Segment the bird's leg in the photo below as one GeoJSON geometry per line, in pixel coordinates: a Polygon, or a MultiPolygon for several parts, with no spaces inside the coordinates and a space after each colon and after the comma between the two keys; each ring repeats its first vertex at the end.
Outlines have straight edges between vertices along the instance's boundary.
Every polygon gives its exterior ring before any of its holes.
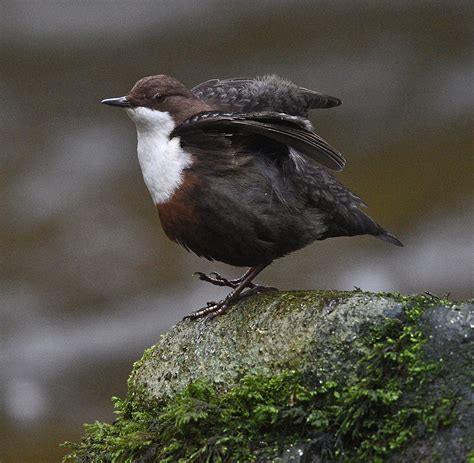
{"type": "MultiPolygon", "coordinates": [[[[230,280],[223,277],[216,272],[211,272],[209,275],[202,272],[195,272],[193,276],[197,276],[201,280],[212,284],[218,286],[223,286],[232,288],[236,289],[239,285],[247,276],[252,270],[251,267],[246,273],[239,278],[230,280]]],[[[248,287],[253,287],[254,285],[251,281],[248,285],[248,287]]]]}
{"type": "Polygon", "coordinates": [[[209,315],[213,318],[226,312],[229,307],[238,301],[257,293],[270,289],[276,289],[274,288],[267,288],[259,286],[253,284],[252,281],[263,269],[270,264],[262,264],[258,266],[250,268],[243,276],[240,280],[241,280],[237,287],[223,300],[217,303],[212,303],[201,309],[185,317],[185,319],[189,319],[194,320],[209,315]],[[243,291],[247,288],[249,288],[247,291],[243,291]]]}

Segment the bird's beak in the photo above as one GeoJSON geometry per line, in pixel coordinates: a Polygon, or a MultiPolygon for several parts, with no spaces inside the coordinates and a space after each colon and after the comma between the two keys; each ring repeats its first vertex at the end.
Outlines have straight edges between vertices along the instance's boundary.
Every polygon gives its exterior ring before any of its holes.
{"type": "Polygon", "coordinates": [[[121,96],[123,97],[110,98],[102,100],[101,103],[104,104],[114,106],[127,108],[131,107],[131,105],[126,96],[121,96]]]}

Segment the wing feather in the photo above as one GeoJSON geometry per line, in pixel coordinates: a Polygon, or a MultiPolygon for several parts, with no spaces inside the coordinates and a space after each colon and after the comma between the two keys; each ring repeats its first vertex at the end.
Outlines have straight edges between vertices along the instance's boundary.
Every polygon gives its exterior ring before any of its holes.
{"type": "Polygon", "coordinates": [[[269,75],[252,79],[248,78],[212,79],[195,86],[191,91],[197,96],[217,110],[246,112],[259,111],[277,111],[300,116],[306,116],[310,110],[320,108],[330,108],[343,104],[339,98],[319,93],[303,87],[299,87],[290,81],[274,75],[269,75]]]}
{"type": "Polygon", "coordinates": [[[341,170],[345,164],[345,159],[339,152],[318,135],[311,130],[311,124],[305,119],[281,113],[266,112],[250,113],[227,113],[216,111],[200,113],[190,118],[174,129],[172,136],[179,136],[183,138],[198,131],[206,133],[257,135],[270,139],[294,149],[313,160],[326,167],[333,170],[341,170]]]}

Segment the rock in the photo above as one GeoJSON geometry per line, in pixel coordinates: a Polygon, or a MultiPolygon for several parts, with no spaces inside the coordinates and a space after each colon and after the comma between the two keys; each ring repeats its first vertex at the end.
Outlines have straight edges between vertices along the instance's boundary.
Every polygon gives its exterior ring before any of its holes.
{"type": "Polygon", "coordinates": [[[83,442],[68,445],[74,451],[66,458],[71,461],[131,461],[136,462],[173,461],[273,461],[277,462],[386,461],[458,462],[466,460],[473,445],[474,417],[471,404],[471,386],[474,381],[472,343],[473,303],[457,304],[428,295],[408,296],[354,292],[299,291],[268,293],[244,301],[224,315],[212,320],[182,321],[165,334],[135,365],[129,381],[129,394],[125,400],[116,402],[120,418],[112,425],[98,423],[88,427],[83,442]]]}

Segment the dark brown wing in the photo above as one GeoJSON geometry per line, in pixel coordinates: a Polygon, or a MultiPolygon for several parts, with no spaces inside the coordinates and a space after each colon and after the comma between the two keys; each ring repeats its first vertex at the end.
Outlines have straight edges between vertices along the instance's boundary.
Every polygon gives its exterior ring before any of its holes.
{"type": "Polygon", "coordinates": [[[225,113],[217,111],[200,113],[185,121],[174,130],[172,136],[181,136],[184,142],[187,135],[199,131],[208,134],[222,134],[258,135],[292,148],[329,169],[340,170],[345,166],[345,160],[341,154],[323,139],[312,131],[310,123],[305,119],[280,113],[267,112],[249,113],[225,113]]]}
{"type": "Polygon", "coordinates": [[[270,75],[259,78],[252,79],[244,78],[236,78],[220,80],[214,79],[201,83],[192,89],[193,93],[217,110],[245,112],[266,111],[284,112],[291,115],[306,116],[310,110],[320,108],[331,108],[339,105],[343,102],[338,98],[323,94],[298,86],[291,82],[274,75],[270,75]]]}

